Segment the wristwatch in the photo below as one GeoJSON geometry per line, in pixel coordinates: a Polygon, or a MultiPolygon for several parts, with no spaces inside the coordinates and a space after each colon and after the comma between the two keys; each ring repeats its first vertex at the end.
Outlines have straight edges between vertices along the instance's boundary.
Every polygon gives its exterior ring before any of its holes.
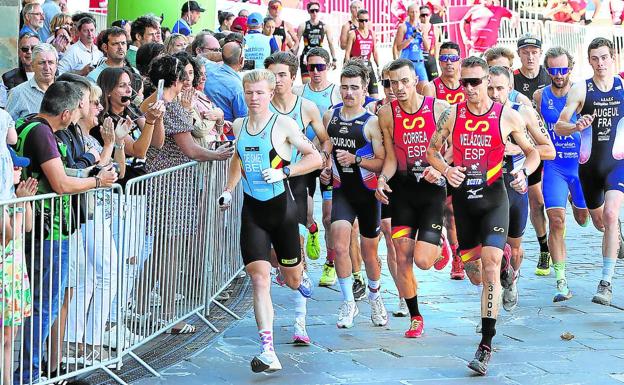
{"type": "Polygon", "coordinates": [[[356,155],[355,158],[355,165],[360,165],[362,161],[362,157],[358,155],[356,155]]]}
{"type": "Polygon", "coordinates": [[[283,168],[282,166],[282,171],[286,177],[287,180],[290,176],[290,170],[288,166],[284,166],[283,168]]]}

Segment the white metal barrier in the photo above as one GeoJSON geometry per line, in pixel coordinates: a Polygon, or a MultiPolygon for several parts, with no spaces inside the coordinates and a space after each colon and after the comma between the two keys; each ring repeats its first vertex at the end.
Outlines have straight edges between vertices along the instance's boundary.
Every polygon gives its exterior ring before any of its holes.
{"type": "Polygon", "coordinates": [[[242,197],[239,190],[231,211],[222,215],[216,204],[226,179],[227,163],[191,163],[132,179],[122,192],[121,186],[79,194],[59,196],[54,194],[15,199],[2,204],[3,222],[0,275],[0,323],[3,327],[1,361],[10,363],[9,367],[2,366],[2,383],[44,384],[102,369],[120,383],[124,383],[110,368],[121,368],[123,356],[130,355],[154,374],[159,375],[132,351],[166,331],[190,330],[183,320],[195,314],[212,329],[218,331],[205,317],[212,302],[236,318],[238,316],[213,299],[243,269],[238,238],[242,197]]]}

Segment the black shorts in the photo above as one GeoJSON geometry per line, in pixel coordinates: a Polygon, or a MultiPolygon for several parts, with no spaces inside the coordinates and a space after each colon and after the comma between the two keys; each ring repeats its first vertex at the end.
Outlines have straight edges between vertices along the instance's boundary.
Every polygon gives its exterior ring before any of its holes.
{"type": "Polygon", "coordinates": [[[307,223],[307,212],[308,200],[307,187],[308,179],[306,174],[302,176],[297,176],[289,179],[288,182],[297,206],[297,215],[296,217],[299,224],[306,225],[307,223]]]}
{"type": "Polygon", "coordinates": [[[503,175],[509,203],[509,218],[508,237],[513,238],[519,238],[523,236],[527,223],[529,203],[528,200],[528,193],[521,194],[511,187],[510,184],[514,177],[506,173],[503,175]]]}
{"type": "Polygon", "coordinates": [[[429,80],[432,80],[438,77],[439,73],[438,71],[437,62],[435,56],[427,55],[424,62],[425,67],[428,77],[429,80]]]}
{"type": "Polygon", "coordinates": [[[544,165],[543,161],[540,161],[540,163],[536,170],[531,174],[528,177],[528,185],[531,186],[535,185],[541,182],[542,181],[543,165],[544,165]]]}
{"type": "Polygon", "coordinates": [[[307,67],[307,65],[305,62],[305,58],[307,54],[302,54],[300,57],[300,68],[301,76],[302,78],[307,76],[309,75],[307,67]]]}
{"type": "Polygon", "coordinates": [[[418,183],[413,177],[400,177],[394,182],[392,200],[392,238],[409,238],[413,239],[417,236],[416,240],[439,245],[442,231],[446,196],[445,188],[422,180],[418,183]]]}
{"type": "Polygon", "coordinates": [[[279,195],[267,201],[259,201],[245,194],[243,204],[241,218],[240,241],[242,258],[245,265],[255,261],[270,261],[271,249],[272,245],[276,253],[278,262],[282,266],[291,267],[296,266],[302,261],[297,218],[297,206],[287,186],[286,191],[279,195]]]}
{"type": "Polygon", "coordinates": [[[319,184],[323,200],[332,200],[332,189],[333,191],[332,181],[327,185],[323,184],[320,180],[321,170],[317,170],[313,172],[306,175],[308,181],[307,188],[308,194],[312,199],[315,194],[317,184],[316,182],[318,178],[319,184]]]}
{"type": "Polygon", "coordinates": [[[378,94],[379,91],[378,86],[378,80],[377,80],[375,72],[370,62],[369,63],[368,65],[369,69],[369,78],[368,91],[369,95],[376,94],[378,94]]]}
{"type": "Polygon", "coordinates": [[[509,222],[509,203],[502,177],[495,182],[489,186],[482,188],[470,188],[476,193],[470,194],[466,187],[462,186],[454,191],[453,198],[453,203],[457,235],[461,257],[464,262],[470,261],[480,258],[475,249],[479,246],[491,246],[503,250],[507,238],[509,222]]]}
{"type": "Polygon", "coordinates": [[[331,223],[338,221],[343,220],[353,224],[356,218],[358,219],[360,233],[363,237],[370,238],[376,238],[380,232],[381,210],[381,204],[375,197],[373,191],[359,191],[356,193],[346,191],[342,188],[332,190],[332,200],[331,223]]]}
{"type": "Polygon", "coordinates": [[[590,163],[580,164],[578,172],[579,178],[585,199],[587,208],[591,210],[601,207],[604,203],[606,191],[614,190],[624,192],[624,165],[621,161],[615,164],[611,163],[602,164],[590,163]]]}

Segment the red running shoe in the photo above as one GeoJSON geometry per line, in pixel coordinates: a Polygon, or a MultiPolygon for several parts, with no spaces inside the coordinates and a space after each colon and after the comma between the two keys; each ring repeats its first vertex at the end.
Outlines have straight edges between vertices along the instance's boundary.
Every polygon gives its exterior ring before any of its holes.
{"type": "Polygon", "coordinates": [[[433,267],[437,270],[442,270],[448,263],[451,258],[452,254],[452,250],[450,245],[447,239],[444,230],[441,235],[441,255],[435,262],[433,267]]]}
{"type": "Polygon", "coordinates": [[[411,318],[410,328],[404,334],[406,338],[417,338],[422,336],[424,332],[424,321],[422,316],[415,316],[411,318]]]}
{"type": "Polygon", "coordinates": [[[460,255],[459,256],[458,254],[453,257],[451,270],[450,275],[451,279],[456,280],[462,280],[465,278],[464,265],[460,255]]]}

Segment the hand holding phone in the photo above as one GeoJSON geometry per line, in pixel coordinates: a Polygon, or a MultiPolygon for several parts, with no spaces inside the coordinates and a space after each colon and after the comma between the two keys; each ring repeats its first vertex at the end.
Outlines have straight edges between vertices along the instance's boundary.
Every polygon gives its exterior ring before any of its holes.
{"type": "Polygon", "coordinates": [[[157,89],[157,101],[163,100],[164,88],[164,79],[160,79],[158,82],[157,89]]]}

